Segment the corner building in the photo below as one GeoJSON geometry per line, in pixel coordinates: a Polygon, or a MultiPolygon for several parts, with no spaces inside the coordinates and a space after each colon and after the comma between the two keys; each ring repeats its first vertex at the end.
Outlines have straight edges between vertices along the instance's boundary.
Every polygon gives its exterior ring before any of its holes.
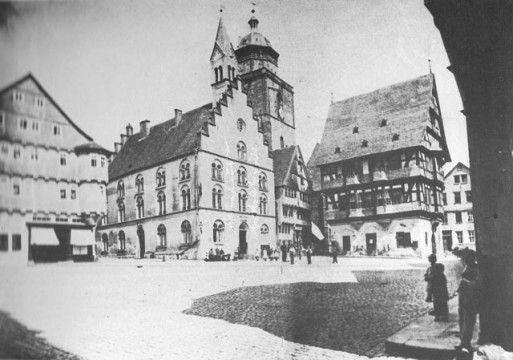
{"type": "Polygon", "coordinates": [[[185,113],[175,109],[175,117],[150,128],[148,119],[140,123],[140,131],[134,134],[130,124],[116,145],[116,154],[109,168],[108,203],[108,224],[97,229],[97,242],[105,255],[144,257],[149,253],[178,256],[190,259],[203,259],[210,250],[222,249],[227,255],[237,253],[242,257],[252,256],[269,247],[276,248],[275,179],[273,149],[295,144],[292,87],[288,86],[290,92],[277,100],[273,112],[265,105],[271,92],[276,100],[281,87],[271,91],[262,81],[271,78],[286,86],[275,74],[278,55],[268,40],[256,31],[257,20],[253,17],[249,22],[251,30],[249,35],[241,39],[237,51],[231,45],[222,17],[219,22],[217,33],[211,56],[212,102],[185,113]]]}
{"type": "Polygon", "coordinates": [[[346,253],[387,254],[407,255],[436,253],[443,251],[440,226],[443,219],[443,208],[442,195],[444,187],[441,165],[451,160],[446,143],[434,74],[429,74],[418,78],[331,104],[321,143],[317,144],[308,165],[313,178],[314,188],[314,210],[313,221],[317,222],[334,244],[346,253]]]}
{"type": "Polygon", "coordinates": [[[94,247],[95,243],[94,229],[106,212],[107,159],[110,153],[96,143],[69,118],[33,75],[29,74],[0,90],[0,262],[25,263],[29,260],[38,261],[93,260],[95,255],[94,247]]]}

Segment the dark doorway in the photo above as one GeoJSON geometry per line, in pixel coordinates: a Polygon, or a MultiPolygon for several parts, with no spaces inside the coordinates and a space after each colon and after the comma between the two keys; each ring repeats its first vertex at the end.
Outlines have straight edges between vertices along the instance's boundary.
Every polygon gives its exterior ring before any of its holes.
{"type": "Polygon", "coordinates": [[[239,231],[239,255],[246,255],[247,253],[248,246],[246,237],[247,233],[247,224],[244,222],[240,224],[239,231]]]}
{"type": "Polygon", "coordinates": [[[443,241],[443,246],[445,251],[452,251],[452,231],[450,230],[448,231],[442,231],[443,241]]]}
{"type": "Polygon", "coordinates": [[[377,237],[376,233],[369,233],[367,234],[366,235],[366,241],[367,255],[375,255],[376,253],[376,247],[377,237]]]}
{"type": "Polygon", "coordinates": [[[137,233],[139,240],[140,258],[144,258],[145,252],[145,235],[144,231],[142,227],[139,227],[137,231],[137,233]]]}
{"type": "Polygon", "coordinates": [[[350,236],[344,236],[342,237],[343,243],[343,252],[345,252],[346,253],[351,251],[351,243],[350,236]]]}

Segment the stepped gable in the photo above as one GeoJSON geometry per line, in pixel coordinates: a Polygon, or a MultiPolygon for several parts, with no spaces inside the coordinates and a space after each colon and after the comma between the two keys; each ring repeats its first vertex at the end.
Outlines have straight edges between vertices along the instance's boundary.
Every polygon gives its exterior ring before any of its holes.
{"type": "Polygon", "coordinates": [[[315,166],[363,156],[422,145],[425,132],[430,120],[429,111],[430,106],[433,107],[432,97],[435,86],[435,81],[432,73],[421,77],[383,88],[367,94],[357,96],[331,104],[321,142],[315,149],[309,162],[310,170],[315,166]],[[398,134],[399,138],[395,141],[391,141],[394,134],[398,134]],[[381,126],[382,119],[386,120],[386,126],[381,126]],[[363,140],[367,140],[367,147],[362,146],[363,140]],[[355,127],[358,127],[358,133],[353,133],[355,127]],[[337,147],[341,148],[339,152],[334,152],[337,147]]]}
{"type": "Polygon", "coordinates": [[[188,154],[199,148],[201,143],[201,131],[204,124],[212,115],[212,106],[210,103],[183,114],[180,123],[176,126],[176,119],[174,118],[151,127],[149,134],[144,139],[140,132],[129,137],[126,142],[109,167],[109,181],[143,169],[152,167],[171,159],[188,154]]]}
{"type": "Polygon", "coordinates": [[[294,155],[296,151],[296,145],[292,146],[286,147],[285,148],[272,151],[273,157],[273,166],[275,182],[275,186],[288,186],[291,185],[287,183],[288,175],[289,171],[294,160],[294,155]]]}

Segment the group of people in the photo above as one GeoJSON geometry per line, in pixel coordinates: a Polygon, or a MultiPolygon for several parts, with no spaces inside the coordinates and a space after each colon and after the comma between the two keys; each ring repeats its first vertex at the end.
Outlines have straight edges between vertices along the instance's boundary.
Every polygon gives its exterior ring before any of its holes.
{"type": "Polygon", "coordinates": [[[206,257],[205,260],[212,261],[229,261],[230,259],[230,254],[225,254],[224,250],[216,247],[215,251],[211,248],[206,257]]]}
{"type": "MultiPolygon", "coordinates": [[[[482,282],[480,273],[476,261],[476,252],[468,249],[460,254],[461,259],[465,267],[458,289],[459,296],[458,301],[458,311],[460,334],[460,345],[456,346],[457,351],[462,351],[472,353],[471,342],[474,328],[482,297],[482,282]]],[[[430,265],[425,273],[424,278],[427,283],[426,292],[427,292],[426,301],[433,303],[433,310],[429,313],[435,316],[435,321],[449,321],[449,316],[448,305],[449,295],[447,287],[447,281],[444,271],[444,265],[437,262],[436,255],[432,254],[428,258],[430,265]]]]}
{"type": "Polygon", "coordinates": [[[259,260],[268,261],[266,260],[274,261],[272,260],[278,261],[281,255],[282,262],[287,262],[287,259],[290,259],[290,263],[294,264],[296,257],[301,261],[303,251],[305,252],[307,259],[307,263],[311,265],[312,250],[310,246],[303,250],[302,246],[299,246],[299,251],[293,246],[282,243],[279,249],[277,248],[274,249],[270,248],[261,250],[257,249],[255,253],[255,260],[259,260]]]}
{"type": "Polygon", "coordinates": [[[269,248],[261,250],[257,249],[255,253],[255,260],[259,261],[260,257],[263,261],[274,261],[272,260],[278,261],[280,257],[280,251],[277,249],[273,249],[269,247],[269,248]]]}

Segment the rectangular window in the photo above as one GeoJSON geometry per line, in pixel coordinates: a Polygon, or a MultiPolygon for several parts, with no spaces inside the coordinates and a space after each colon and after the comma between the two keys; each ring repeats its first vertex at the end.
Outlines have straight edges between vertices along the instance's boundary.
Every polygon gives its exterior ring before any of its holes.
{"type": "Polygon", "coordinates": [[[23,100],[23,94],[19,92],[15,92],[17,91],[13,92],[13,101],[18,102],[22,102],[23,100]]]}
{"type": "Polygon", "coordinates": [[[19,128],[25,130],[26,130],[28,126],[28,122],[27,119],[23,118],[20,118],[19,121],[19,128]]]}
{"type": "Polygon", "coordinates": [[[465,192],[466,194],[466,200],[468,203],[472,202],[472,200],[471,191],[467,191],[465,192]]]}
{"type": "Polygon", "coordinates": [[[15,146],[13,152],[13,158],[16,159],[20,158],[21,156],[21,148],[19,146],[15,146]]]}
{"type": "Polygon", "coordinates": [[[0,251],[8,251],[8,234],[0,234],[0,251]]]}
{"type": "Polygon", "coordinates": [[[20,185],[18,184],[13,184],[13,193],[15,196],[19,196],[20,194],[20,185]]]}
{"type": "Polygon", "coordinates": [[[468,222],[472,223],[473,221],[474,223],[473,213],[472,211],[468,211],[468,222]]]}
{"type": "Polygon", "coordinates": [[[463,232],[461,231],[456,231],[457,239],[459,244],[462,244],[463,242],[463,232]]]}
{"type": "Polygon", "coordinates": [[[38,160],[38,157],[37,148],[33,148],[30,150],[30,154],[31,160],[38,160]]]}
{"type": "Polygon", "coordinates": [[[70,196],[72,200],[76,199],[76,190],[71,190],[70,196]]]}
{"type": "Polygon", "coordinates": [[[91,165],[92,167],[96,167],[97,165],[97,160],[95,155],[92,155],[91,158],[91,165]]]}
{"type": "Polygon", "coordinates": [[[442,193],[443,205],[447,205],[447,195],[446,193],[442,193]]]}
{"type": "Polygon", "coordinates": [[[400,248],[404,248],[411,247],[411,234],[408,232],[396,232],[397,247],[400,248]]]}
{"type": "Polygon", "coordinates": [[[469,238],[469,242],[474,243],[475,243],[475,231],[471,230],[468,231],[469,238]]]}
{"type": "Polygon", "coordinates": [[[461,204],[461,193],[459,192],[454,192],[454,204],[461,204]]]}
{"type": "Polygon", "coordinates": [[[460,182],[460,177],[459,175],[455,175],[454,178],[454,182],[455,184],[459,184],[460,182]]]}
{"type": "Polygon", "coordinates": [[[456,223],[458,224],[462,223],[462,213],[458,211],[456,212],[455,213],[456,223]]]}
{"type": "Polygon", "coordinates": [[[37,97],[36,98],[36,106],[41,108],[44,107],[45,103],[43,98],[37,97]]]}
{"type": "Polygon", "coordinates": [[[66,154],[61,154],[60,159],[60,165],[62,166],[66,166],[66,154]]]}
{"type": "Polygon", "coordinates": [[[53,128],[53,132],[54,136],[60,136],[61,134],[61,127],[57,125],[54,125],[53,128]]]}
{"type": "Polygon", "coordinates": [[[13,234],[12,237],[12,250],[15,251],[20,251],[21,249],[21,234],[13,234]]]}
{"type": "Polygon", "coordinates": [[[32,124],[32,130],[35,131],[39,131],[39,122],[37,121],[33,121],[32,124]]]}
{"type": "Polygon", "coordinates": [[[463,174],[465,175],[461,175],[461,182],[462,184],[466,184],[467,182],[467,175],[463,174]]]}
{"type": "Polygon", "coordinates": [[[66,191],[65,189],[61,189],[60,192],[60,198],[62,199],[66,199],[66,191]]]}

